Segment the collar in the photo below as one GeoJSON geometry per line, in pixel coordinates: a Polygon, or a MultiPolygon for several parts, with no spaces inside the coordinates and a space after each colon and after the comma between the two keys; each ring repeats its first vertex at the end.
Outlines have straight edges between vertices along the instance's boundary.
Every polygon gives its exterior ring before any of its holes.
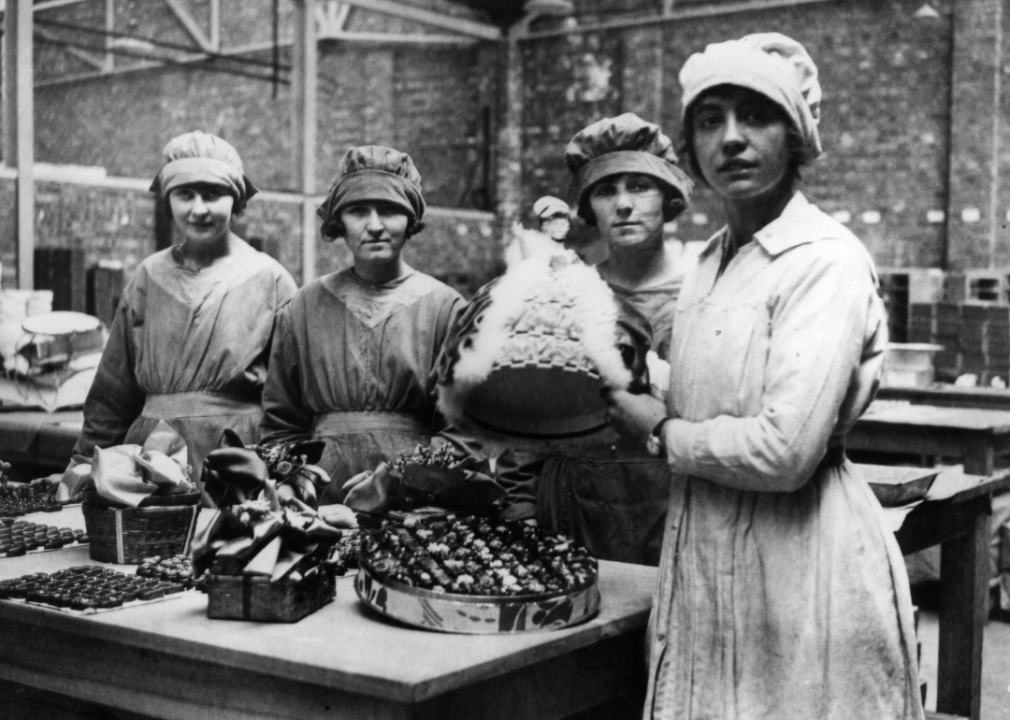
{"type": "MultiPolygon", "coordinates": [[[[784,208],[780,216],[758,231],[753,238],[770,256],[774,257],[798,246],[823,239],[832,238],[856,239],[849,230],[809,202],[801,192],[796,192],[784,208]]],[[[720,249],[729,232],[728,227],[724,227],[710,239],[702,254],[708,254],[720,249]]]]}

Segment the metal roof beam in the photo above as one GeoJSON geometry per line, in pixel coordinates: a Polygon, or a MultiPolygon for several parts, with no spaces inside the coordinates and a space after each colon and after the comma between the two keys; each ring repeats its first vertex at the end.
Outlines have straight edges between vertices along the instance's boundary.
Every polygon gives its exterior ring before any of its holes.
{"type": "Polygon", "coordinates": [[[186,6],[181,3],[180,0],[163,0],[184,27],[189,34],[196,42],[201,49],[208,52],[214,52],[215,49],[210,40],[199,25],[186,6]]]}
{"type": "Polygon", "coordinates": [[[411,5],[404,4],[393,0],[341,0],[345,4],[382,14],[431,26],[488,41],[503,41],[503,34],[500,28],[491,24],[465,18],[457,17],[411,5]]]}

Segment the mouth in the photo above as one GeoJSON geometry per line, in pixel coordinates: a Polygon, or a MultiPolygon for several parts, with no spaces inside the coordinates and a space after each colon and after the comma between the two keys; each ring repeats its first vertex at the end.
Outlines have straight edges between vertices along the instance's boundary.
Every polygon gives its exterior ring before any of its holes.
{"type": "Polygon", "coordinates": [[[718,171],[724,173],[730,173],[749,170],[757,167],[757,163],[752,162],[739,159],[733,159],[723,163],[718,167],[718,171]]]}
{"type": "Polygon", "coordinates": [[[625,221],[627,222],[622,222],[614,223],[612,226],[616,228],[621,227],[637,227],[641,224],[637,222],[625,221]]]}

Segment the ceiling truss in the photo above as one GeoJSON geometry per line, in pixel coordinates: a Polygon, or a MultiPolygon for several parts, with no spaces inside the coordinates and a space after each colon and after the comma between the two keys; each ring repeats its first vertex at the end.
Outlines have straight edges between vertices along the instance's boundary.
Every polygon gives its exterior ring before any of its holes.
{"type": "MultiPolygon", "coordinates": [[[[72,41],[39,22],[35,24],[34,35],[44,44],[56,47],[87,65],[90,69],[46,78],[36,78],[35,87],[59,85],[107,76],[140,72],[170,65],[194,65],[214,60],[235,63],[246,62],[245,56],[294,45],[294,38],[286,34],[275,42],[267,41],[227,47],[222,46],[220,0],[209,0],[209,19],[196,18],[184,0],[160,0],[185,31],[193,46],[187,47],[157,42],[152,43],[152,39],[115,31],[116,0],[51,0],[34,4],[33,14],[73,5],[103,3],[105,19],[103,52],[93,45],[72,41]],[[116,55],[131,61],[116,63],[116,55]]],[[[445,14],[392,0],[315,0],[312,4],[316,41],[447,46],[465,46],[484,41],[500,41],[504,35],[497,26],[474,19],[445,14]],[[400,33],[366,32],[348,30],[351,13],[360,11],[375,13],[416,23],[448,32],[400,33]]],[[[273,75],[252,75],[275,82],[279,80],[276,69],[273,75]]],[[[97,28],[82,28],[92,34],[97,28]]],[[[287,84],[288,78],[280,78],[280,82],[287,84]]],[[[1,11],[5,0],[0,0],[1,11]]]]}

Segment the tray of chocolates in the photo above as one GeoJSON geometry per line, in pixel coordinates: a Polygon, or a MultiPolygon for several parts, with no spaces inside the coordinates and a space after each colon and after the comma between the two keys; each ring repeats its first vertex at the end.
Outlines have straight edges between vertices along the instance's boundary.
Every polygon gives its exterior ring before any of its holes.
{"type": "Polygon", "coordinates": [[[46,524],[8,518],[0,518],[0,558],[21,556],[29,553],[59,550],[64,548],[88,544],[89,538],[84,530],[50,526],[46,524]]]}
{"type": "Polygon", "coordinates": [[[63,506],[57,499],[58,484],[43,479],[27,484],[0,484],[0,518],[7,517],[17,517],[38,512],[55,512],[61,510],[63,506]]]}
{"type": "Polygon", "coordinates": [[[0,599],[26,602],[69,612],[92,613],[117,609],[160,600],[186,591],[185,584],[120,572],[111,568],[87,565],[73,567],[50,573],[33,573],[10,580],[0,581],[0,599]]]}
{"type": "Polygon", "coordinates": [[[163,558],[159,556],[145,557],[137,567],[136,574],[142,577],[158,579],[181,584],[187,588],[195,588],[205,591],[206,574],[195,576],[193,569],[191,556],[180,554],[174,556],[163,558]]]}
{"type": "Polygon", "coordinates": [[[374,611],[405,623],[437,631],[480,634],[513,633],[562,628],[587,620],[598,611],[600,602],[597,561],[588,551],[565,537],[522,523],[505,523],[478,516],[448,515],[399,524],[391,524],[363,533],[355,589],[361,600],[374,611]]]}

